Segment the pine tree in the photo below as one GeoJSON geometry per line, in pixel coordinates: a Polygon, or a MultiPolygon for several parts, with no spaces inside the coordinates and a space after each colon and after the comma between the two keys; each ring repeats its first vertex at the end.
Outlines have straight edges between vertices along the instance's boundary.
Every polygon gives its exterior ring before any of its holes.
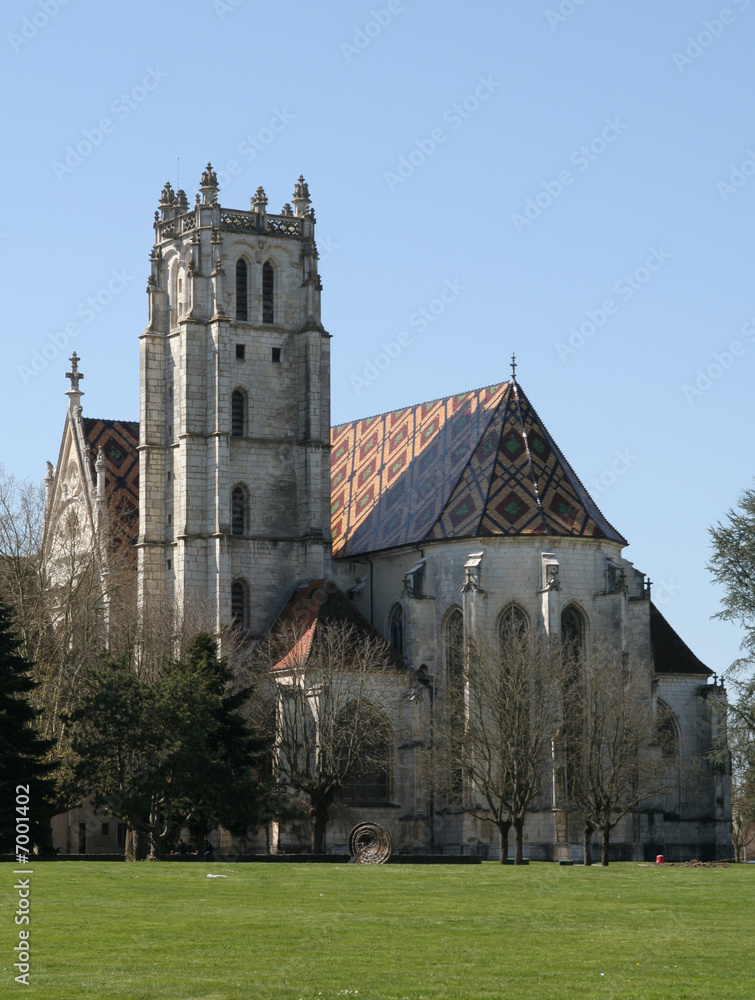
{"type": "Polygon", "coordinates": [[[35,725],[38,714],[28,698],[37,685],[30,675],[32,666],[18,651],[21,641],[14,635],[10,609],[0,601],[0,853],[15,852],[17,817],[29,825],[29,847],[44,852],[51,851],[50,819],[53,811],[54,783],[49,776],[53,766],[45,759],[53,744],[40,737],[35,725]],[[17,812],[16,797],[20,785],[22,795],[28,795],[28,806],[24,802],[17,812]]]}

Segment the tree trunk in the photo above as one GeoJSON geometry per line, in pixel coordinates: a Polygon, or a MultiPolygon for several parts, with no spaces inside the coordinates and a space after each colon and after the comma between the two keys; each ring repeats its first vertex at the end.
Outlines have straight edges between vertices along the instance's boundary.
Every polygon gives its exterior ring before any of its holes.
{"type": "Polygon", "coordinates": [[[523,833],[524,819],[519,819],[514,821],[515,837],[515,846],[514,865],[521,865],[523,860],[523,833]]]}
{"type": "Polygon", "coordinates": [[[606,826],[602,830],[601,857],[601,866],[608,866],[609,862],[609,851],[610,827],[606,826]]]}
{"type": "Polygon", "coordinates": [[[584,826],[583,835],[583,862],[584,866],[592,866],[592,837],[595,827],[591,824],[586,822],[584,826]]]}
{"type": "Polygon", "coordinates": [[[160,811],[159,802],[156,795],[152,796],[150,811],[149,834],[150,845],[149,848],[149,853],[146,860],[151,861],[155,861],[159,860],[160,848],[160,836],[159,832],[160,818],[160,811]]]}
{"type": "Polygon", "coordinates": [[[328,803],[320,801],[314,801],[310,808],[311,832],[311,852],[314,854],[326,854],[326,831],[329,811],[329,807],[328,803]]]}
{"type": "Polygon", "coordinates": [[[125,846],[125,861],[136,861],[144,859],[141,855],[139,839],[139,831],[128,823],[127,824],[125,846]]]}
{"type": "Polygon", "coordinates": [[[511,824],[508,822],[500,822],[497,823],[499,834],[500,858],[500,863],[501,865],[505,864],[508,857],[508,837],[509,829],[511,824]]]}

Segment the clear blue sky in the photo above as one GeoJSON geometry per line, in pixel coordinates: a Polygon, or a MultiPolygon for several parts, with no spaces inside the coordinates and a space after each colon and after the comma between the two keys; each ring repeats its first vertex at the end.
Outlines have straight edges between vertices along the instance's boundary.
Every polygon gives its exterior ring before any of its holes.
{"type": "Polygon", "coordinates": [[[2,332],[5,378],[2,462],[8,471],[40,479],[46,458],[56,461],[65,408],[67,358],[74,347],[82,358],[85,415],[138,419],[138,336],[146,324],[146,284],[153,215],[163,183],[177,174],[191,201],[208,158],[221,176],[221,204],[243,209],[260,183],[278,212],[302,172],[310,184],[322,253],[323,319],[332,336],[334,423],[506,379],[512,350],[518,355],[520,384],[607,517],[631,542],[625,554],[654,580],[659,607],[702,659],[719,672],[738,655],[739,633],[709,618],[719,606],[707,572],[708,529],[753,481],[753,377],[755,354],[752,223],[755,207],[755,114],[752,96],[755,1],[614,0],[452,3],[446,0],[259,4],[251,0],[134,0],[126,5],[77,0],[16,0],[1,9],[4,158],[0,259],[5,285],[2,332]],[[374,358],[404,331],[412,340],[375,379],[374,358]],[[423,325],[422,316],[445,287],[447,302],[423,325]]]}

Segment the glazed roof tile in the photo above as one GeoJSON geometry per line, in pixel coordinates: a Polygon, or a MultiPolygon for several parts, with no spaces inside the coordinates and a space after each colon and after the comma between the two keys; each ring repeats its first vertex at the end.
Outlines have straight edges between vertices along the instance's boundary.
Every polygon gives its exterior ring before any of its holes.
{"type": "Polygon", "coordinates": [[[430,540],[487,536],[548,535],[603,538],[628,544],[599,510],[541,422],[518,383],[511,381],[333,427],[331,434],[331,478],[333,555],[344,557],[430,540]]]}
{"type": "Polygon", "coordinates": [[[138,530],[139,488],[139,457],[138,452],[139,422],[83,418],[83,425],[86,442],[89,448],[90,474],[94,480],[96,474],[94,466],[100,446],[102,447],[106,466],[105,485],[105,495],[111,526],[125,546],[136,542],[138,530]]]}

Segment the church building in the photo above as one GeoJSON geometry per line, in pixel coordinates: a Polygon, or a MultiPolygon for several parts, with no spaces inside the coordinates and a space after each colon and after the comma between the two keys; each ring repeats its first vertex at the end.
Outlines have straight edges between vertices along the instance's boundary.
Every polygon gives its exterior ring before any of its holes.
{"type": "MultiPolygon", "coordinates": [[[[263,637],[283,615],[304,608],[314,621],[325,607],[347,602],[392,645],[407,667],[386,725],[386,767],[335,815],[327,835],[330,850],[345,850],[350,827],[362,820],[382,822],[402,851],[497,855],[496,828],[434,798],[420,775],[417,749],[427,745],[434,711],[454,677],[459,636],[499,634],[501,618],[513,615],[547,637],[565,636],[587,648],[593,635],[611,633],[631,658],[647,663],[649,696],[664,710],[673,756],[665,792],[622,820],[611,839],[615,859],[718,857],[731,854],[729,774],[707,757],[719,723],[715,679],[653,605],[649,580],[621,555],[628,542],[600,511],[541,420],[513,371],[497,384],[330,427],[330,336],[322,325],[314,210],[302,176],[279,214],[269,212],[265,191],[258,187],[248,211],[220,207],[216,174],[208,163],[194,204],[166,183],[155,216],[146,327],[140,338],[140,407],[138,423],[85,415],[76,355],[71,360],[69,403],[58,463],[47,474],[47,544],[53,546],[62,511],[75,508],[90,544],[102,550],[102,587],[107,603],[107,550],[100,540],[106,524],[116,525],[132,552],[139,608],[203,602],[217,630],[233,621],[253,639],[263,637]]],[[[581,821],[553,780],[543,791],[524,829],[525,858],[581,860],[581,821]]],[[[116,850],[115,821],[103,831],[83,828],[74,812],[56,820],[56,844],[64,851],[116,850]]],[[[281,851],[298,847],[296,828],[275,831],[281,851]]]]}

